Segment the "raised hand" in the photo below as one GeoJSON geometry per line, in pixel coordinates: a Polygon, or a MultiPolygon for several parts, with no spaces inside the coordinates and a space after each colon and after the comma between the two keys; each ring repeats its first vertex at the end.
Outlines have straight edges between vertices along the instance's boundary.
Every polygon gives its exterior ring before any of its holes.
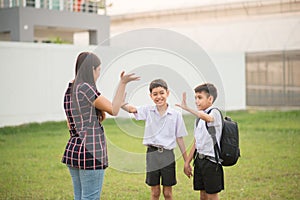
{"type": "Polygon", "coordinates": [[[186,97],[186,93],[185,91],[182,95],[182,100],[181,104],[175,104],[175,106],[177,106],[185,110],[187,109],[186,97]]]}
{"type": "Polygon", "coordinates": [[[122,83],[126,84],[132,81],[136,81],[141,79],[139,78],[141,77],[135,76],[135,73],[125,74],[125,73],[123,70],[120,75],[121,81],[122,83]]]}

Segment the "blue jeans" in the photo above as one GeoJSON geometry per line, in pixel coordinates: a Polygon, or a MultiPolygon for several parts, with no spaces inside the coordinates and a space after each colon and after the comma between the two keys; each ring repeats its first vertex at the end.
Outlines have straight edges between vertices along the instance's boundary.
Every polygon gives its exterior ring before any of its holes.
{"type": "Polygon", "coordinates": [[[70,167],[68,167],[71,175],[73,184],[74,192],[74,200],[99,200],[101,195],[102,188],[104,177],[104,171],[106,170],[84,170],[76,168],[70,167]]]}

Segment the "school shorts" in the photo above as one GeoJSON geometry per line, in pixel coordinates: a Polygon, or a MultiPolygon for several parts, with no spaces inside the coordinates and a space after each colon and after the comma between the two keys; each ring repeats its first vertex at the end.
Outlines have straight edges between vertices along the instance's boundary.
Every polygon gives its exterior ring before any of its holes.
{"type": "Polygon", "coordinates": [[[224,190],[224,178],[223,169],[222,165],[218,164],[207,159],[200,159],[197,155],[197,157],[194,162],[194,178],[193,180],[194,190],[203,190],[207,192],[205,193],[212,194],[218,193],[222,190],[224,190]]]}
{"type": "Polygon", "coordinates": [[[177,182],[176,177],[176,169],[175,156],[173,150],[169,150],[163,149],[162,153],[155,147],[149,147],[147,148],[146,161],[146,184],[150,186],[162,185],[165,186],[171,186],[176,185],[177,182]]]}

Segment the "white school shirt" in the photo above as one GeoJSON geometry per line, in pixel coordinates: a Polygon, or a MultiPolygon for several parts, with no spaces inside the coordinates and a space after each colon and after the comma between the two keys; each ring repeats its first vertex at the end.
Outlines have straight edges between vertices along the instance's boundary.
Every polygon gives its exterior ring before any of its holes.
{"type": "MultiPolygon", "coordinates": [[[[195,146],[196,148],[198,153],[203,154],[207,156],[210,156],[215,157],[214,147],[212,138],[207,129],[204,120],[200,119],[198,124],[197,127],[195,122],[195,126],[194,131],[195,142],[195,146]]],[[[220,112],[216,109],[213,109],[210,113],[209,115],[213,117],[214,121],[208,123],[208,126],[215,126],[216,134],[217,141],[220,148],[220,141],[222,130],[222,121],[220,112]]],[[[205,112],[209,111],[212,107],[210,107],[205,110],[205,112]]]]}
{"type": "Polygon", "coordinates": [[[145,106],[137,107],[137,113],[134,113],[136,120],[145,120],[145,129],[144,133],[143,144],[147,146],[149,145],[160,146],[170,150],[176,148],[176,138],[186,136],[187,134],[186,128],[182,116],[182,114],[169,106],[168,107],[164,115],[160,116],[156,106],[152,106],[148,105],[150,106],[145,106]]]}

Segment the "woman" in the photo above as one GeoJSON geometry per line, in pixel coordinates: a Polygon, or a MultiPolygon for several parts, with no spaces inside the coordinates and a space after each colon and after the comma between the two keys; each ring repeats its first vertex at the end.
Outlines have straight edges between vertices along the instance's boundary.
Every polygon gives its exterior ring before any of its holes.
{"type": "Polygon", "coordinates": [[[73,83],[69,83],[69,86],[65,94],[64,103],[64,107],[68,122],[70,133],[70,138],[67,144],[62,161],[68,166],[73,182],[75,200],[88,199],[99,199],[101,193],[104,176],[104,171],[108,166],[107,152],[106,143],[103,126],[102,127],[101,122],[105,117],[104,111],[116,117],[120,109],[124,96],[126,84],[140,78],[130,74],[126,75],[122,72],[120,81],[116,93],[112,102],[111,102],[98,92],[95,84],[100,75],[100,60],[94,53],[84,52],[77,57],[76,66],[76,77],[73,83]]]}

